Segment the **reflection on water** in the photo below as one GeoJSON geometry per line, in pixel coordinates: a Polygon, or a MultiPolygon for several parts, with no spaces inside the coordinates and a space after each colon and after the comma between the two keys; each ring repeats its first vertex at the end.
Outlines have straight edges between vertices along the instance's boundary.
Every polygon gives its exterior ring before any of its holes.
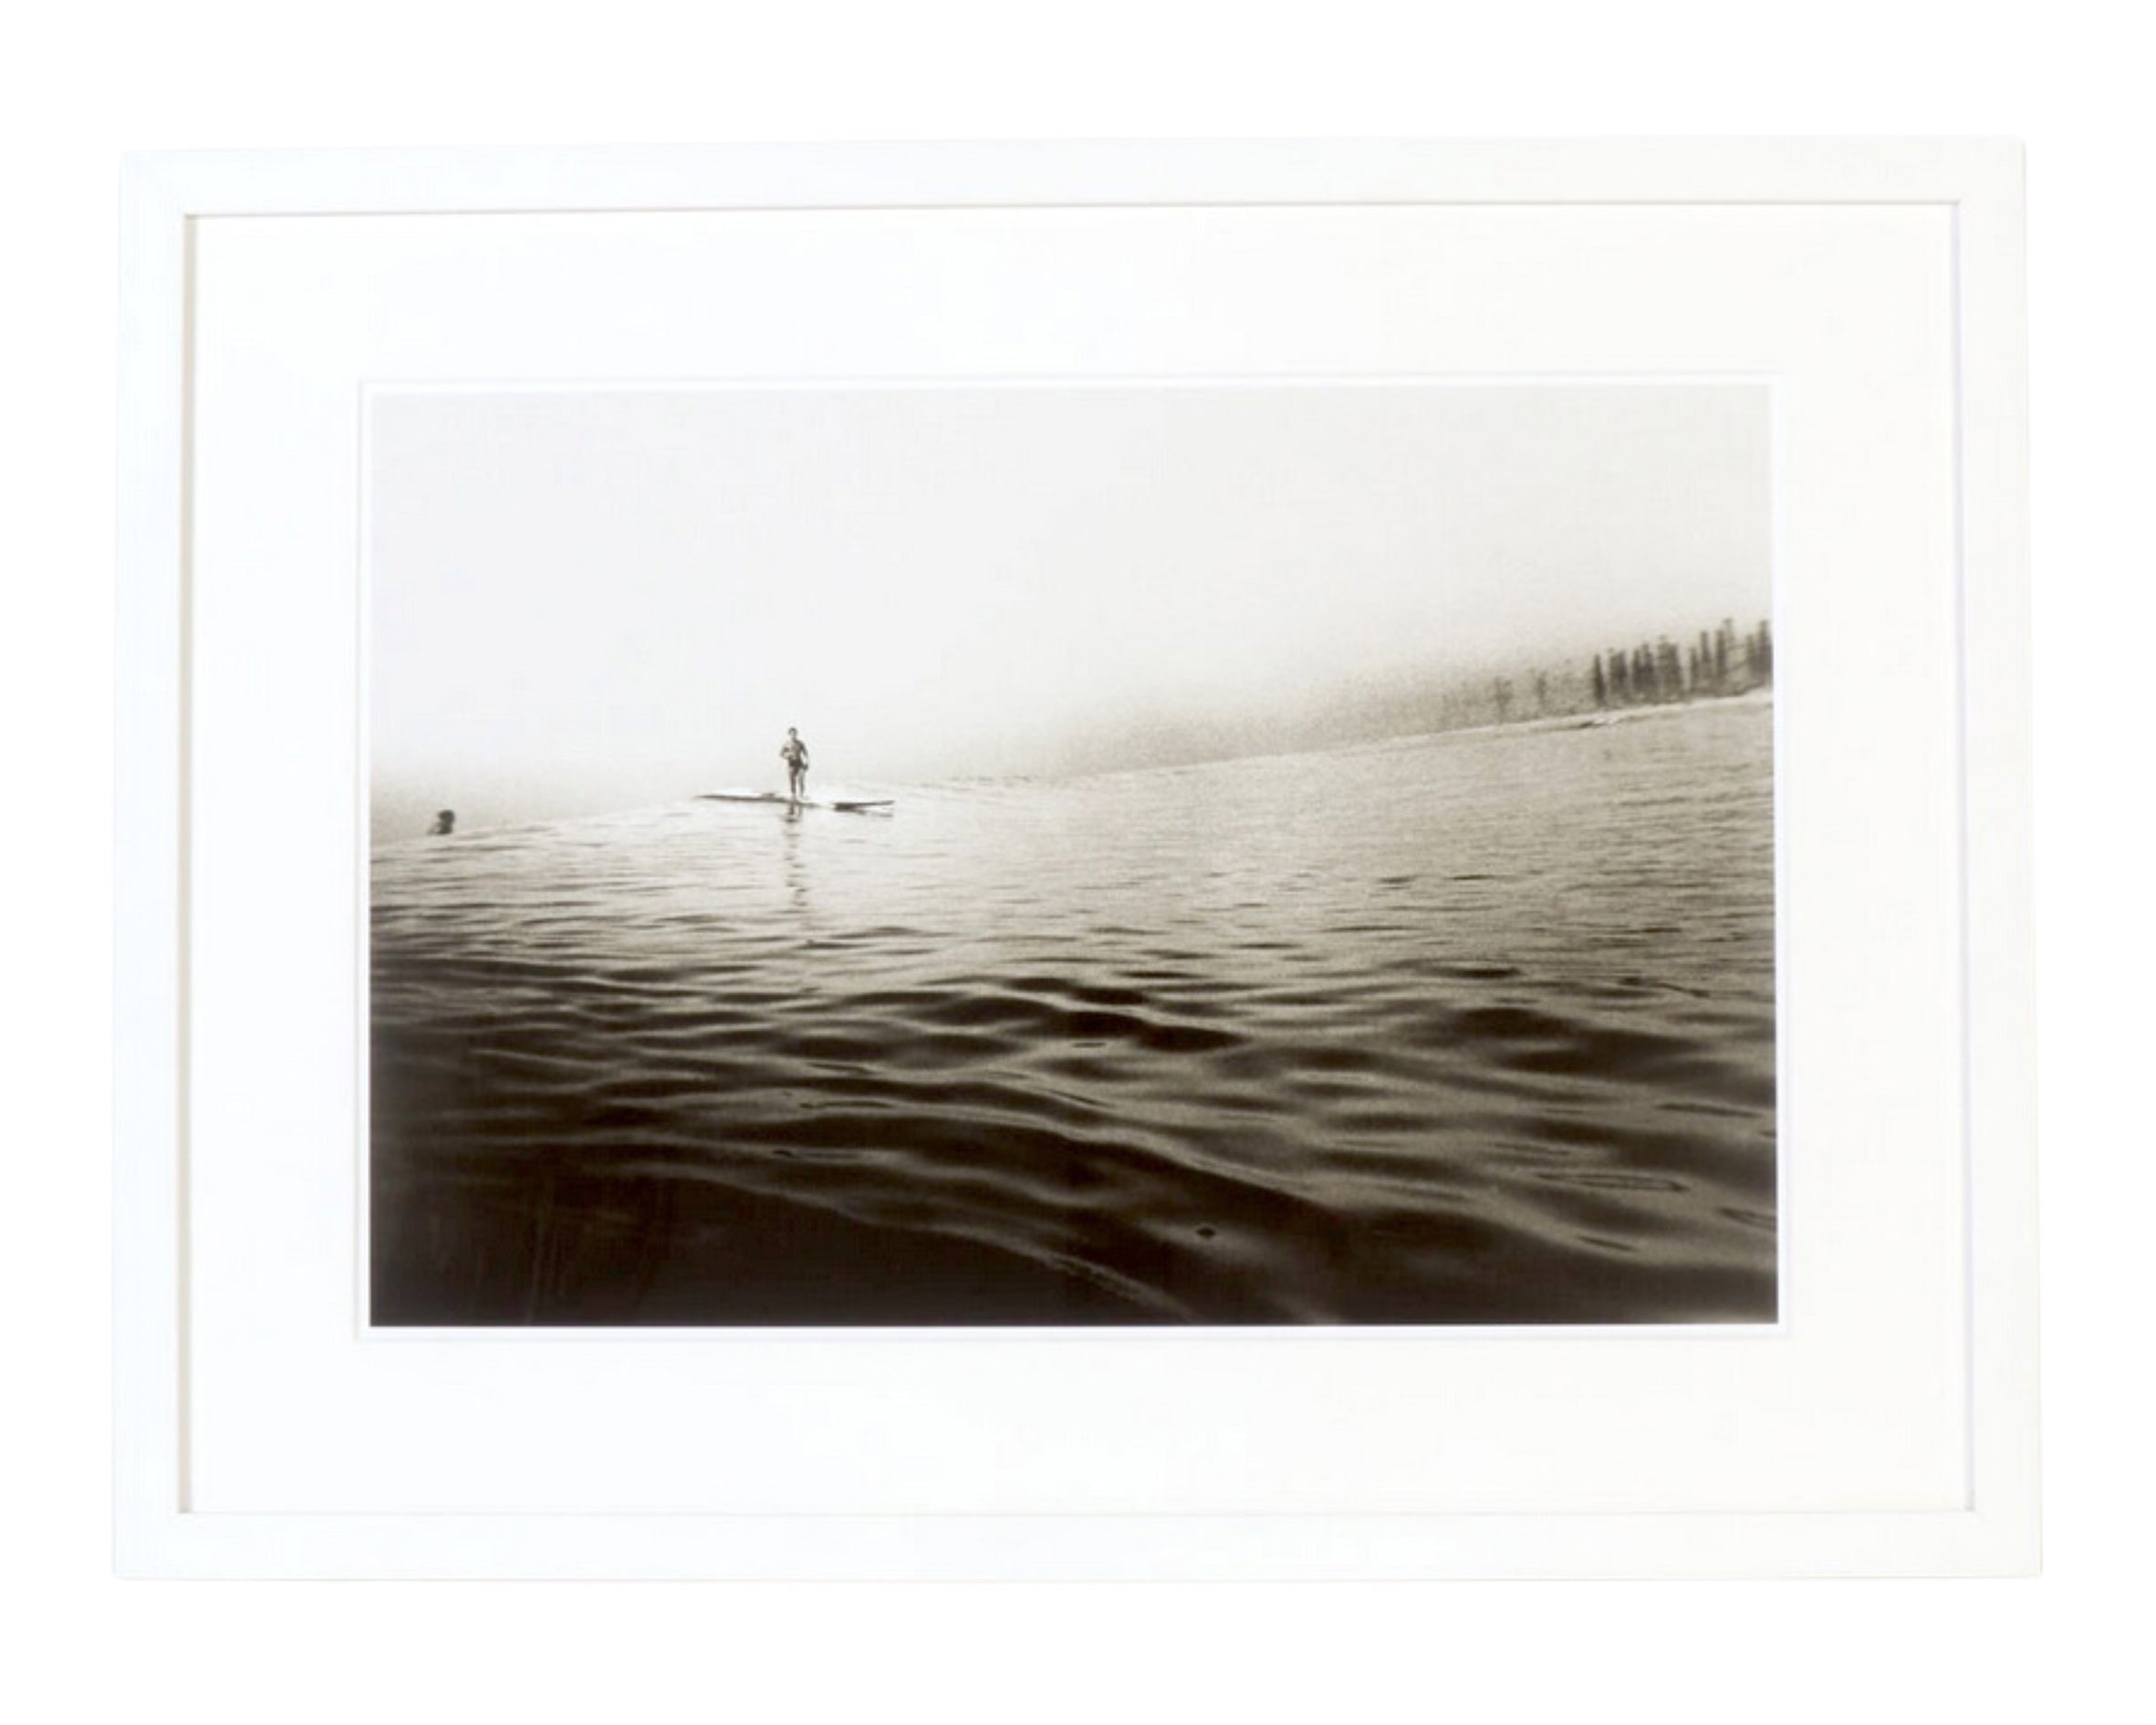
{"type": "Polygon", "coordinates": [[[372,1218],[375,1321],[394,1324],[1597,1323],[1769,1320],[1776,1309],[1771,718],[1765,703],[1724,703],[1595,726],[1474,733],[1050,784],[953,784],[906,792],[891,817],[716,802],[386,847],[373,856],[372,1218]]]}

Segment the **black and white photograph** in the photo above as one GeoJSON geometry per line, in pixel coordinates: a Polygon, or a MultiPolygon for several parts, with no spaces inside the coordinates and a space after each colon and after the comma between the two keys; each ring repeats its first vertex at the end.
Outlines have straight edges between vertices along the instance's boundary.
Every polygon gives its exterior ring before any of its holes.
{"type": "Polygon", "coordinates": [[[1772,1322],[1777,1266],[1770,392],[1755,383],[1432,380],[381,390],[368,419],[371,1316],[378,1325],[1633,1325],[1772,1322]]]}

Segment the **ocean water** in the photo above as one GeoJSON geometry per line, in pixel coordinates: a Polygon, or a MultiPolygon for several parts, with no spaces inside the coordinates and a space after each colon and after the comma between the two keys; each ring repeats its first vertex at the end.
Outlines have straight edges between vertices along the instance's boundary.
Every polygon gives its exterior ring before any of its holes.
{"type": "Polygon", "coordinates": [[[376,1323],[486,1325],[1515,1324],[1769,1321],[1777,1308],[1771,708],[1755,701],[1651,711],[1610,724],[1515,728],[1072,780],[901,786],[890,816],[706,802],[382,847],[372,855],[371,1260],[376,1323]]]}

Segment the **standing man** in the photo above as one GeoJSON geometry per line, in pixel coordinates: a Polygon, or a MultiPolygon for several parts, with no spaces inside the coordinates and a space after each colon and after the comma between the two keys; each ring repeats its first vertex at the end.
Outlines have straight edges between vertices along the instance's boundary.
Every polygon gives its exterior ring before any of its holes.
{"type": "Polygon", "coordinates": [[[799,802],[805,792],[809,756],[808,750],[799,736],[797,729],[789,726],[786,742],[779,752],[787,767],[790,800],[799,802]]]}

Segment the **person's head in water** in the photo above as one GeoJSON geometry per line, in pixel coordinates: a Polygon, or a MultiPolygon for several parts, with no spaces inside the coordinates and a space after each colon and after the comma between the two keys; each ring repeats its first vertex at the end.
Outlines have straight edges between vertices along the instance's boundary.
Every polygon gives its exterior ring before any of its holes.
{"type": "Polygon", "coordinates": [[[444,809],[438,812],[429,831],[430,836],[445,836],[453,833],[455,818],[454,810],[444,809]]]}

